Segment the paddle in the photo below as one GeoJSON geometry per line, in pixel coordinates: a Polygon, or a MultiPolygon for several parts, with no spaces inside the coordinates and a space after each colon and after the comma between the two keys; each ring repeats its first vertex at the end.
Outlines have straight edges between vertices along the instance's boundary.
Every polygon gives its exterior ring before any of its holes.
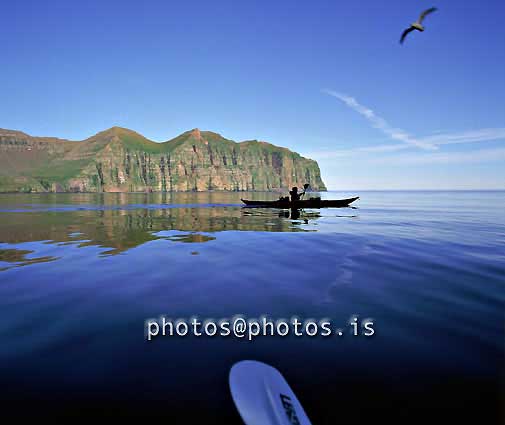
{"type": "Polygon", "coordinates": [[[305,196],[306,191],[309,187],[310,185],[307,183],[303,185],[304,189],[304,190],[300,198],[300,199],[303,198],[304,194],[305,196]]]}
{"type": "Polygon", "coordinates": [[[235,404],[243,420],[246,425],[312,425],[297,398],[286,381],[278,370],[266,364],[255,361],[242,361],[235,364],[231,369],[229,377],[230,390],[235,404]]]}

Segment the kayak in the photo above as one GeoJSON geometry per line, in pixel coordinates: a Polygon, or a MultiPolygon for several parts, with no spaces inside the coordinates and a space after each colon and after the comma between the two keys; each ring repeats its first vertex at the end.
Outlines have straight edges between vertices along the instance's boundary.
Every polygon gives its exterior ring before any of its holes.
{"type": "Polygon", "coordinates": [[[254,201],[241,199],[244,204],[249,207],[277,208],[282,209],[290,209],[313,208],[339,208],[348,206],[359,198],[359,197],[336,200],[322,200],[319,198],[314,198],[292,202],[286,199],[271,201],[254,201]]]}

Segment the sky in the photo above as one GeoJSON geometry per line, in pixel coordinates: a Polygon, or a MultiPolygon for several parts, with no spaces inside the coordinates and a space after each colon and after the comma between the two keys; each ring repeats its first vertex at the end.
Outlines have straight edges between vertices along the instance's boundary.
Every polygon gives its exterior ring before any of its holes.
{"type": "Polygon", "coordinates": [[[318,161],[324,181],[330,189],[505,189],[505,2],[501,0],[358,0],[354,1],[320,0],[185,1],[77,0],[14,1],[0,0],[0,128],[14,129],[38,136],[55,136],[79,141],[112,126],[128,127],[155,141],[164,141],[192,128],[214,131],[236,141],[256,139],[284,146],[318,161]],[[400,35],[424,9],[434,6],[440,9],[425,19],[426,32],[412,32],[403,45],[399,45],[400,35]]]}

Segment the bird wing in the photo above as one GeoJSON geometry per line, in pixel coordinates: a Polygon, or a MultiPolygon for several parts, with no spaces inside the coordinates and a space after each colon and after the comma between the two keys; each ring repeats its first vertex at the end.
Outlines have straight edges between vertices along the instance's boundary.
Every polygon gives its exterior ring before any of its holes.
{"type": "Polygon", "coordinates": [[[409,27],[411,28],[406,29],[402,34],[400,41],[401,45],[403,43],[407,35],[415,29],[414,27],[409,27]]]}
{"type": "Polygon", "coordinates": [[[427,15],[432,13],[436,11],[437,9],[436,7],[432,7],[422,12],[419,18],[419,24],[423,24],[422,23],[424,19],[427,15]]]}

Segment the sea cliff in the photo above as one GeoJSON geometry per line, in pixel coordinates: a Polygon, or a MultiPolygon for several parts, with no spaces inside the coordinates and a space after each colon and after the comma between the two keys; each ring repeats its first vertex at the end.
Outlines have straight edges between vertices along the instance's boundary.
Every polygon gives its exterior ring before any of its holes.
{"type": "Polygon", "coordinates": [[[118,127],[114,127],[82,141],[74,141],[45,137],[33,137],[18,131],[0,129],[0,192],[125,192],[148,191],[201,191],[214,190],[237,191],[261,191],[284,190],[293,186],[301,186],[307,182],[315,190],[326,190],[317,162],[303,157],[287,149],[264,142],[254,140],[237,143],[213,132],[194,129],[186,132],[171,140],[160,143],[152,141],[133,131],[118,127]]]}

